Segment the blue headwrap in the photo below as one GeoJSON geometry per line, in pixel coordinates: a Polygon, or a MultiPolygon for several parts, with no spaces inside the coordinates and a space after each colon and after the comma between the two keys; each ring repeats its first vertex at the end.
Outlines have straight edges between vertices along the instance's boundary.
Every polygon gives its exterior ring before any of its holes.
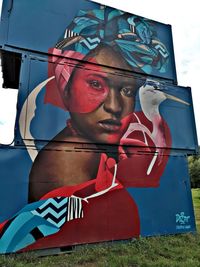
{"type": "Polygon", "coordinates": [[[126,13],[121,11],[106,7],[101,7],[100,9],[90,10],[80,10],[78,14],[64,32],[64,38],[58,43],[56,47],[63,50],[72,50],[86,55],[100,44],[105,44],[111,46],[115,51],[119,52],[133,69],[138,69],[147,74],[151,74],[152,70],[155,69],[162,73],[166,72],[166,67],[169,58],[169,54],[164,44],[156,37],[156,33],[152,22],[146,19],[126,13]]]}

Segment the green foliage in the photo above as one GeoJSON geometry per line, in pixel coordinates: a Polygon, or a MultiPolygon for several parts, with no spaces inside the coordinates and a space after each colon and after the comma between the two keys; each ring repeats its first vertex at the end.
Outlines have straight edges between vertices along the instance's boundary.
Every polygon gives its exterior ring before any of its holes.
{"type": "Polygon", "coordinates": [[[196,155],[195,156],[191,156],[188,158],[189,166],[189,170],[191,181],[191,187],[194,188],[200,188],[200,156],[196,155]]]}

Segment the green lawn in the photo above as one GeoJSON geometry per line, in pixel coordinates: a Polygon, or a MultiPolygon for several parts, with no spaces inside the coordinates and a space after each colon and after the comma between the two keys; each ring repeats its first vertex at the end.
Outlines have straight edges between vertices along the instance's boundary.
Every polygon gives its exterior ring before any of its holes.
{"type": "Polygon", "coordinates": [[[71,253],[56,256],[40,257],[33,253],[30,253],[12,256],[0,256],[0,267],[24,267],[28,266],[33,267],[54,267],[77,266],[89,267],[96,266],[100,266],[104,267],[109,266],[127,267],[125,266],[135,267],[200,267],[200,189],[193,189],[193,195],[194,205],[198,229],[198,234],[191,234],[177,235],[157,237],[145,238],[127,243],[119,243],[95,245],[90,245],[78,247],[71,253]]]}
{"type": "Polygon", "coordinates": [[[192,194],[194,206],[195,215],[196,221],[196,225],[199,232],[200,232],[200,188],[196,189],[194,189],[192,190],[192,194]]]}

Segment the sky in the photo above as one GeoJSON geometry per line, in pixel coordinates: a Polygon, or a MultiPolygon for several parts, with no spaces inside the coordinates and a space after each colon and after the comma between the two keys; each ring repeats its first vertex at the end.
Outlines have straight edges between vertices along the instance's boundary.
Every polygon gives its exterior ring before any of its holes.
{"type": "MultiPolygon", "coordinates": [[[[175,56],[178,85],[183,86],[188,86],[192,88],[192,92],[194,109],[199,143],[200,145],[200,94],[199,81],[198,79],[200,75],[200,25],[198,0],[184,0],[180,1],[168,0],[166,2],[158,0],[148,1],[150,0],[95,0],[94,2],[101,3],[128,12],[160,22],[172,25],[172,30],[175,56]]],[[[15,116],[17,94],[17,90],[8,90],[0,89],[0,139],[0,143],[10,143],[13,137],[13,128],[15,116]]],[[[2,0],[0,0],[0,9],[1,7],[2,0]]],[[[0,80],[0,88],[2,83],[0,80]]]]}

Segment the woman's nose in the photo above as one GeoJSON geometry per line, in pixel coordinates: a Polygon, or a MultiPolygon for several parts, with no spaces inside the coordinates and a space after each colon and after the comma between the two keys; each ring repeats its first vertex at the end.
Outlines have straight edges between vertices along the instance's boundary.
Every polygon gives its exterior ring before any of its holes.
{"type": "Polygon", "coordinates": [[[108,112],[114,114],[116,116],[120,116],[123,108],[123,102],[122,104],[120,93],[119,94],[118,90],[112,89],[110,89],[108,94],[104,102],[104,109],[108,112]]]}

